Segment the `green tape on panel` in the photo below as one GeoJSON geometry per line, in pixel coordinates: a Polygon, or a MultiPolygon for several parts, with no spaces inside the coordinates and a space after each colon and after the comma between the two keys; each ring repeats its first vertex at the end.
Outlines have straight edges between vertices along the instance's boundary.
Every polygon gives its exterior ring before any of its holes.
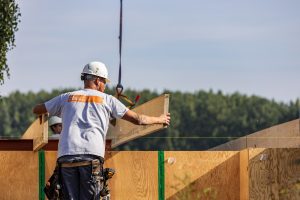
{"type": "Polygon", "coordinates": [[[158,151],[158,191],[159,189],[158,193],[159,197],[158,199],[160,200],[164,200],[165,198],[165,181],[164,170],[165,172],[164,165],[164,151],[158,151]]]}
{"type": "Polygon", "coordinates": [[[39,200],[45,200],[45,195],[43,190],[45,182],[45,154],[43,150],[41,150],[38,152],[39,164],[39,200]]]}

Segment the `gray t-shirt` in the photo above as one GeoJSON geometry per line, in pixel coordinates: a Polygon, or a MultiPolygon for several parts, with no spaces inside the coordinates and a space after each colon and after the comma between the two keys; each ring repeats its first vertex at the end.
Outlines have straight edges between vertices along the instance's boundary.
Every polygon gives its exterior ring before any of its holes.
{"type": "Polygon", "coordinates": [[[105,145],[105,138],[107,133],[109,122],[111,118],[122,118],[124,114],[128,111],[128,108],[113,96],[91,89],[84,89],[76,91],[62,94],[50,100],[45,103],[46,108],[50,115],[60,116],[62,119],[63,128],[60,137],[58,148],[58,157],[66,155],[90,154],[104,157],[105,145]]]}

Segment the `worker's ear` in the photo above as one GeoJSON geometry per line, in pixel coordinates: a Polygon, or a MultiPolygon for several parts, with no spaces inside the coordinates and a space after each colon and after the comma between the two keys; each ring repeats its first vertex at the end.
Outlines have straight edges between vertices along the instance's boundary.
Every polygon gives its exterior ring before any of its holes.
{"type": "Polygon", "coordinates": [[[98,77],[96,80],[95,78],[95,84],[97,88],[98,91],[103,92],[101,88],[101,81],[98,77]]]}
{"type": "Polygon", "coordinates": [[[97,77],[94,81],[94,83],[98,88],[100,84],[100,82],[98,78],[97,77]]]}

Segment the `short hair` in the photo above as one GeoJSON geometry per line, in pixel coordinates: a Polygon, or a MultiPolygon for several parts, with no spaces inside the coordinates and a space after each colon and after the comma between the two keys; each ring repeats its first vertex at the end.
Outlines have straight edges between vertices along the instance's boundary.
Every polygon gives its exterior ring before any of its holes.
{"type": "Polygon", "coordinates": [[[94,80],[98,78],[99,77],[94,75],[88,74],[82,74],[81,76],[81,80],[84,80],[82,81],[87,80],[94,80]]]}

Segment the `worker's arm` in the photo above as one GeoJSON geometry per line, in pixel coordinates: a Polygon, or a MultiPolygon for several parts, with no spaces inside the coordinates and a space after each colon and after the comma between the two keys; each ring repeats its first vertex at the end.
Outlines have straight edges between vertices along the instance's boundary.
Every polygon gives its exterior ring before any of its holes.
{"type": "Polygon", "coordinates": [[[39,115],[47,113],[47,110],[45,104],[40,104],[36,105],[33,109],[33,113],[39,115]]]}
{"type": "Polygon", "coordinates": [[[141,125],[158,124],[162,124],[169,125],[170,123],[170,113],[166,114],[162,114],[162,115],[158,117],[154,117],[140,114],[133,112],[135,111],[128,110],[122,118],[123,119],[133,123],[137,125],[141,125]]]}

